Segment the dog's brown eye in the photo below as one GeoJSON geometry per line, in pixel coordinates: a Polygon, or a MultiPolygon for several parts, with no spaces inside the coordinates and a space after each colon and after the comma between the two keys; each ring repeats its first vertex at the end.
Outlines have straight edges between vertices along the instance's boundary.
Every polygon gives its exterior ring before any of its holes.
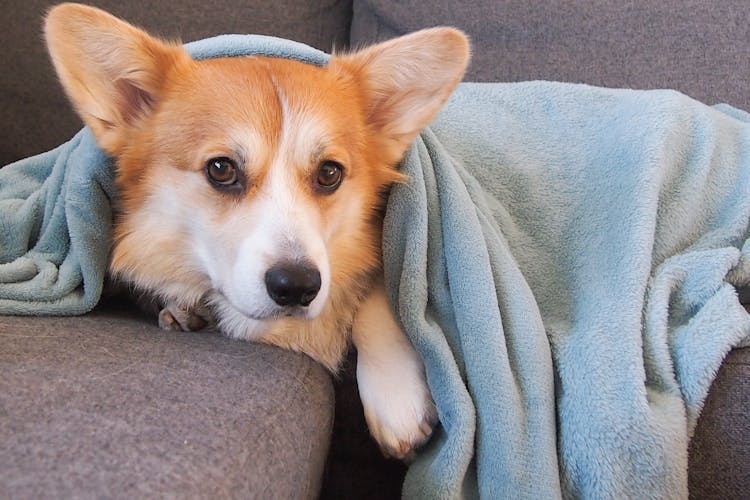
{"type": "Polygon", "coordinates": [[[238,173],[234,161],[225,157],[221,157],[219,158],[214,158],[208,161],[206,167],[206,172],[209,179],[214,185],[223,186],[231,186],[238,182],[238,173]]]}
{"type": "Polygon", "coordinates": [[[330,193],[336,190],[339,186],[343,178],[343,169],[342,165],[334,161],[325,161],[320,166],[317,173],[316,183],[318,188],[325,193],[330,193]]]}

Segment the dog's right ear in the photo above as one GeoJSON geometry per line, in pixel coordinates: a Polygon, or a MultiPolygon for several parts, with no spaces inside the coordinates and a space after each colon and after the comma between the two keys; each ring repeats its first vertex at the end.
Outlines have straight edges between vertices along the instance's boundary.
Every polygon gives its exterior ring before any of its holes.
{"type": "Polygon", "coordinates": [[[117,154],[122,147],[128,130],[135,127],[151,112],[158,101],[167,74],[179,66],[192,63],[190,57],[179,45],[163,42],[99,9],[78,4],[67,3],[56,6],[49,11],[45,24],[46,42],[55,68],[65,90],[84,122],[92,129],[100,146],[110,154],[117,154]]]}

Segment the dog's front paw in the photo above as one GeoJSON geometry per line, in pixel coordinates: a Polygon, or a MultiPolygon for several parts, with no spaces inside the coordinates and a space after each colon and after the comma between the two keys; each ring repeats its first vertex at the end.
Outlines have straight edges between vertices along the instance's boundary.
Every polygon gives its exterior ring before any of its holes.
{"type": "Polygon", "coordinates": [[[409,460],[413,458],[415,450],[428,439],[437,420],[437,412],[425,379],[424,365],[403,331],[388,304],[384,289],[381,285],[374,288],[372,292],[361,304],[352,326],[353,340],[358,352],[357,371],[357,381],[366,419],[371,433],[386,455],[409,460]]]}
{"type": "Polygon", "coordinates": [[[174,304],[166,305],[159,313],[158,318],[159,327],[166,330],[175,331],[195,331],[205,328],[210,322],[205,315],[201,315],[197,310],[191,310],[185,309],[174,304]]]}
{"type": "Polygon", "coordinates": [[[367,423],[371,433],[385,455],[396,458],[410,460],[414,458],[414,451],[429,438],[438,419],[436,410],[420,366],[406,366],[395,364],[386,371],[379,367],[369,373],[367,367],[360,364],[358,370],[359,389],[367,423]]]}

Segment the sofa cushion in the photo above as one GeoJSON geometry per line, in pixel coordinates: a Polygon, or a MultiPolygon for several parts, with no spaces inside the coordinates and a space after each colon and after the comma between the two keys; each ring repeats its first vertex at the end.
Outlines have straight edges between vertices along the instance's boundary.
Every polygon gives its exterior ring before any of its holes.
{"type": "Polygon", "coordinates": [[[0,498],[111,498],[177,497],[200,498],[231,497],[309,498],[317,496],[329,445],[333,414],[333,389],[329,375],[308,357],[267,346],[232,340],[213,333],[170,333],[154,327],[154,320],[129,309],[105,306],[86,316],[74,318],[0,318],[0,498]]]}
{"type": "Polygon", "coordinates": [[[427,2],[412,0],[397,2],[386,0],[355,0],[350,44],[355,45],[388,38],[434,25],[453,25],[466,30],[473,40],[473,60],[466,79],[480,81],[518,81],[538,79],[588,83],[593,85],[640,88],[674,88],[708,104],[726,102],[742,109],[750,109],[749,75],[747,57],[750,44],[750,4],[744,0],[723,0],[712,2],[697,0],[654,2],[624,2],[616,0],[547,1],[543,0],[480,0],[470,3],[449,1],[427,2]]]}
{"type": "Polygon", "coordinates": [[[718,498],[724,499],[745,498],[750,490],[750,450],[747,443],[750,438],[750,421],[748,415],[750,404],[750,347],[736,349],[727,356],[713,384],[697,425],[694,437],[690,445],[689,464],[689,489],[691,498],[699,499],[718,498]]]}
{"type": "MultiPolygon", "coordinates": [[[[0,20],[0,45],[3,51],[0,84],[0,121],[3,125],[3,134],[0,140],[0,167],[21,158],[46,151],[68,140],[83,125],[71,109],[55,76],[45,48],[41,32],[44,13],[50,6],[60,2],[53,0],[26,0],[15,4],[0,20]]],[[[221,0],[206,2],[191,0],[171,0],[167,2],[102,0],[86,1],[166,38],[179,38],[185,42],[225,33],[253,33],[273,35],[297,40],[327,51],[334,45],[341,47],[347,45],[352,0],[327,0],[308,2],[304,0],[249,1],[221,0]]]]}

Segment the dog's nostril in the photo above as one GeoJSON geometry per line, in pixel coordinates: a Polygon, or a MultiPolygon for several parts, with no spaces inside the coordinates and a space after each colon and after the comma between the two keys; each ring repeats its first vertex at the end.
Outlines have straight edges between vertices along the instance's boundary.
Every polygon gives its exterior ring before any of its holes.
{"type": "Polygon", "coordinates": [[[278,264],[270,269],[265,273],[265,283],[269,295],[279,306],[307,306],[316,298],[321,286],[321,279],[318,270],[308,265],[294,263],[278,264]]]}

